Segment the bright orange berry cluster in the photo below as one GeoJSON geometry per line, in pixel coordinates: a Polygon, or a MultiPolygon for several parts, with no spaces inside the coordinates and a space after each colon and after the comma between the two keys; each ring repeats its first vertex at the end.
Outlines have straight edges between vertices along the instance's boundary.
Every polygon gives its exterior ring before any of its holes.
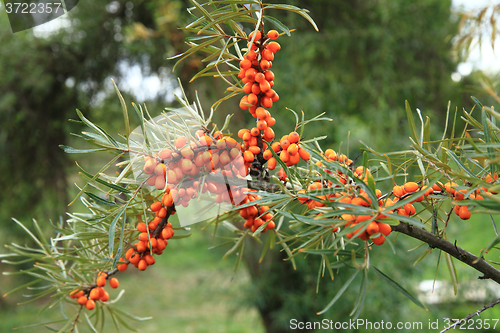
{"type": "MultiPolygon", "coordinates": [[[[265,229],[261,232],[265,232],[275,228],[275,224],[272,220],[273,216],[270,212],[270,207],[266,206],[253,205],[239,210],[240,216],[245,219],[244,228],[250,229],[254,232],[260,227],[267,222],[268,222],[265,229]]],[[[260,198],[258,195],[252,194],[248,194],[244,200],[241,204],[242,205],[260,198]]]]}
{"type": "MultiPolygon", "coordinates": [[[[108,292],[104,288],[106,284],[109,277],[111,277],[107,273],[101,272],[98,276],[95,284],[87,288],[81,289],[75,289],[70,293],[70,297],[77,300],[78,304],[85,306],[89,310],[93,310],[95,307],[95,302],[98,301],[104,302],[108,301],[110,297],[108,292]]],[[[118,279],[114,278],[109,278],[109,284],[111,288],[117,288],[119,285],[118,279]]]]}

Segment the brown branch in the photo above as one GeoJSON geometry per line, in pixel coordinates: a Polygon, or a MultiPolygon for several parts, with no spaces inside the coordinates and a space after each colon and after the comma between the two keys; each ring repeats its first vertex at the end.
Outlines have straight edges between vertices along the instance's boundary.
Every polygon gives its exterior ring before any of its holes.
{"type": "Polygon", "coordinates": [[[422,241],[428,244],[432,248],[437,248],[447,253],[471,267],[484,274],[484,275],[477,278],[481,279],[490,279],[500,284],[500,271],[491,265],[483,258],[479,258],[473,254],[459,247],[452,243],[429,232],[424,229],[415,227],[405,222],[400,222],[400,224],[396,226],[392,226],[392,230],[398,232],[405,234],[411,237],[422,241]]]}
{"type": "Polygon", "coordinates": [[[480,313],[488,309],[493,307],[498,304],[500,304],[500,299],[498,299],[478,310],[468,315],[462,319],[458,320],[456,320],[453,324],[439,332],[441,333],[445,332],[453,328],[453,329],[458,325],[467,323],[467,321],[476,316],[479,316],[480,313]]]}

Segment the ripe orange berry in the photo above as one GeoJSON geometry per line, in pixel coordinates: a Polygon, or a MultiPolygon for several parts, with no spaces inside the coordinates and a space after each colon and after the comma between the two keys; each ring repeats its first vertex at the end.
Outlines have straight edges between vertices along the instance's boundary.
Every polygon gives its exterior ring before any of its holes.
{"type": "Polygon", "coordinates": [[[267,166],[269,170],[274,170],[276,166],[277,162],[277,160],[273,157],[272,157],[268,160],[267,165],[267,166]]]}
{"type": "Polygon", "coordinates": [[[264,59],[260,61],[260,64],[259,64],[262,69],[263,70],[267,70],[272,67],[272,62],[264,59]]]}
{"type": "Polygon", "coordinates": [[[370,239],[374,242],[374,244],[378,245],[382,245],[385,241],[385,239],[384,235],[381,235],[378,237],[370,239]]]}
{"type": "MultiPolygon", "coordinates": [[[[368,224],[366,231],[369,235],[371,235],[375,234],[379,232],[379,226],[377,222],[373,221],[368,224]]],[[[371,216],[370,217],[371,219],[371,216]]]]}
{"type": "Polygon", "coordinates": [[[277,39],[279,37],[279,33],[275,30],[271,30],[267,33],[267,37],[273,40],[277,39]]]}
{"type": "Polygon", "coordinates": [[[273,53],[274,53],[278,52],[281,48],[280,44],[276,42],[273,41],[268,44],[266,48],[272,52],[273,53]]]}
{"type": "Polygon", "coordinates": [[[261,32],[259,30],[255,31],[256,30],[252,31],[248,36],[250,41],[252,39],[255,34],[255,36],[254,41],[256,42],[260,40],[262,36],[261,32]]]}
{"type": "Polygon", "coordinates": [[[261,120],[257,122],[257,128],[260,130],[265,130],[268,126],[266,121],[265,120],[261,120]]]}
{"type": "Polygon", "coordinates": [[[92,300],[98,300],[100,297],[100,292],[98,288],[94,288],[90,291],[89,298],[92,300]]]}
{"type": "Polygon", "coordinates": [[[256,127],[255,127],[253,128],[252,128],[250,132],[253,137],[255,137],[259,135],[260,134],[260,130],[256,127]]]}
{"type": "Polygon", "coordinates": [[[156,202],[154,203],[150,206],[151,210],[151,211],[155,212],[159,211],[162,207],[162,203],[160,202],[156,202]]]}
{"type": "Polygon", "coordinates": [[[268,70],[264,72],[265,81],[266,80],[270,82],[274,81],[275,75],[274,77],[274,73],[270,70],[268,70]]]}
{"type": "Polygon", "coordinates": [[[110,287],[114,289],[118,287],[119,286],[119,282],[118,279],[114,278],[111,278],[109,282],[110,287]]]}
{"type": "Polygon", "coordinates": [[[291,156],[293,156],[297,155],[298,151],[298,147],[297,144],[293,143],[292,144],[291,143],[287,149],[287,153],[291,156]]]}
{"type": "Polygon", "coordinates": [[[263,135],[264,140],[269,141],[273,140],[275,136],[274,132],[271,127],[267,127],[264,131],[264,137],[263,135]]]}
{"type": "Polygon", "coordinates": [[[91,299],[87,300],[87,301],[85,305],[88,310],[93,310],[95,308],[95,304],[94,300],[91,299]]]}
{"type": "Polygon", "coordinates": [[[175,146],[179,149],[183,147],[187,142],[187,138],[184,136],[178,136],[180,137],[176,138],[175,142],[175,146]]]}
{"type": "Polygon", "coordinates": [[[172,157],[172,153],[170,149],[165,149],[160,152],[159,157],[160,158],[164,160],[168,159],[172,157]]]}
{"type": "Polygon", "coordinates": [[[250,60],[246,59],[245,59],[240,62],[240,68],[246,70],[247,70],[252,66],[252,62],[250,60]]]}
{"type": "Polygon", "coordinates": [[[99,276],[96,280],[96,283],[98,287],[102,287],[106,285],[106,279],[105,275],[103,275],[99,276]]]}
{"type": "Polygon", "coordinates": [[[419,187],[417,183],[413,182],[407,182],[404,186],[404,190],[408,193],[410,193],[418,191],[419,187]]]}
{"type": "Polygon", "coordinates": [[[142,271],[146,270],[147,266],[147,262],[143,259],[141,259],[138,264],[138,269],[142,271]]]}
{"type": "Polygon", "coordinates": [[[291,143],[296,143],[298,142],[300,137],[298,133],[296,132],[291,132],[288,136],[288,141],[291,143]]]}
{"type": "Polygon", "coordinates": [[[460,206],[459,213],[459,217],[463,220],[467,220],[471,217],[471,213],[467,206],[460,206]]]}
{"type": "Polygon", "coordinates": [[[110,297],[108,292],[104,290],[103,293],[103,294],[100,298],[99,300],[102,302],[104,302],[108,301],[110,297]]]}
{"type": "Polygon", "coordinates": [[[275,118],[271,117],[267,117],[266,120],[268,126],[274,126],[276,122],[275,118]]]}
{"type": "Polygon", "coordinates": [[[267,118],[267,114],[265,109],[261,107],[258,107],[256,110],[256,114],[258,119],[261,120],[266,120],[267,118]]]}
{"type": "Polygon", "coordinates": [[[393,191],[394,195],[397,195],[395,196],[400,197],[404,195],[405,193],[404,194],[404,189],[397,185],[393,187],[393,191]]]}
{"type": "Polygon", "coordinates": [[[268,160],[273,157],[273,156],[272,152],[268,149],[264,151],[263,155],[264,159],[268,160]]]}
{"type": "Polygon", "coordinates": [[[80,305],[84,305],[86,304],[88,300],[87,296],[80,296],[77,300],[77,301],[80,305]]]}
{"type": "Polygon", "coordinates": [[[124,263],[125,264],[121,264],[117,266],[117,269],[121,272],[125,271],[128,267],[128,264],[124,263]]]}
{"type": "Polygon", "coordinates": [[[254,79],[255,79],[256,82],[260,83],[266,80],[265,76],[264,74],[259,72],[259,73],[256,74],[254,79]]]}
{"type": "Polygon", "coordinates": [[[249,163],[253,162],[255,157],[253,153],[249,151],[245,151],[243,155],[245,162],[249,163]]]}
{"type": "Polygon", "coordinates": [[[378,222],[379,230],[383,235],[388,236],[391,232],[392,230],[390,225],[382,222],[378,222]]]}
{"type": "Polygon", "coordinates": [[[251,105],[256,105],[258,101],[258,99],[256,95],[252,93],[248,95],[248,103],[253,104],[251,105]]]}
{"type": "MultiPolygon", "coordinates": [[[[269,91],[271,88],[271,87],[268,81],[267,80],[263,80],[262,83],[261,81],[259,86],[261,91],[261,92],[265,93],[269,91]]],[[[265,119],[263,118],[262,118],[260,119],[265,119]]]]}
{"type": "MultiPolygon", "coordinates": [[[[262,58],[265,60],[269,61],[273,61],[274,59],[274,55],[270,50],[264,49],[266,50],[263,50],[262,54],[262,58]]],[[[264,69],[262,66],[262,64],[261,63],[261,67],[264,69]]]]}
{"type": "Polygon", "coordinates": [[[260,152],[260,148],[257,146],[251,146],[247,149],[255,155],[259,154],[260,152]]]}
{"type": "Polygon", "coordinates": [[[410,203],[406,204],[405,203],[404,208],[405,212],[409,215],[414,215],[416,211],[414,206],[410,203]]]}
{"type": "Polygon", "coordinates": [[[243,136],[245,133],[249,133],[249,130],[247,129],[240,129],[238,132],[238,136],[239,138],[243,138],[243,136]]]}
{"type": "Polygon", "coordinates": [[[311,160],[310,159],[310,155],[305,149],[301,148],[299,148],[298,151],[300,158],[301,158],[305,161],[311,160]]]}

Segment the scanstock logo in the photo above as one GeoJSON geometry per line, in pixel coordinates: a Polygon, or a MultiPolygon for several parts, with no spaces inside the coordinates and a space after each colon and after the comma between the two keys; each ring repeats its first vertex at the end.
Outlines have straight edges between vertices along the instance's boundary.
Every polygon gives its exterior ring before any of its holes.
{"type": "Polygon", "coordinates": [[[72,9],[78,4],[79,0],[4,0],[5,9],[7,13],[13,33],[33,28],[34,27],[46,23],[63,15],[72,9]]]}

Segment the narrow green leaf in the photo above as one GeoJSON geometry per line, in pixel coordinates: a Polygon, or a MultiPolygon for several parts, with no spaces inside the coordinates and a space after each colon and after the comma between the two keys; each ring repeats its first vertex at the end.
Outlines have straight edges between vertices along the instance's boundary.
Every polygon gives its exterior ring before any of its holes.
{"type": "Polygon", "coordinates": [[[458,281],[457,272],[452,258],[449,253],[443,253],[445,254],[445,258],[448,268],[453,285],[454,289],[454,291],[455,297],[458,293],[458,281]]]}
{"type": "Polygon", "coordinates": [[[418,300],[418,299],[413,296],[401,286],[396,282],[376,268],[375,266],[371,266],[375,272],[380,277],[388,283],[394,288],[400,292],[408,298],[414,303],[418,306],[427,311],[429,310],[418,300]]]}
{"type": "Polygon", "coordinates": [[[335,296],[325,308],[321,311],[316,314],[319,315],[320,315],[324,313],[329,310],[332,305],[338,300],[347,289],[357,275],[360,271],[361,270],[356,270],[354,273],[344,285],[339,290],[335,296]]]}
{"type": "Polygon", "coordinates": [[[274,25],[277,28],[286,34],[286,35],[291,36],[290,30],[288,29],[289,28],[277,19],[273,17],[265,15],[262,17],[267,21],[274,25]]]}
{"type": "Polygon", "coordinates": [[[125,222],[125,215],[126,209],[128,205],[126,204],[120,209],[111,223],[109,229],[109,254],[111,258],[113,255],[114,244],[115,238],[115,228],[116,224],[121,217],[123,216],[123,225],[125,222]]]}
{"type": "Polygon", "coordinates": [[[105,151],[106,149],[107,148],[102,148],[84,149],[78,149],[63,145],[59,145],[60,148],[64,150],[65,153],[90,153],[100,151],[105,151]]]}
{"type": "Polygon", "coordinates": [[[115,90],[119,98],[122,109],[123,114],[125,123],[127,142],[127,148],[129,148],[129,139],[131,131],[130,126],[129,117],[127,107],[125,101],[116,84],[114,80],[112,78],[112,82],[115,90]]]}
{"type": "Polygon", "coordinates": [[[405,108],[407,115],[408,120],[411,133],[415,142],[418,142],[417,130],[416,129],[415,123],[410,105],[409,105],[408,101],[405,101],[405,108]]]}

